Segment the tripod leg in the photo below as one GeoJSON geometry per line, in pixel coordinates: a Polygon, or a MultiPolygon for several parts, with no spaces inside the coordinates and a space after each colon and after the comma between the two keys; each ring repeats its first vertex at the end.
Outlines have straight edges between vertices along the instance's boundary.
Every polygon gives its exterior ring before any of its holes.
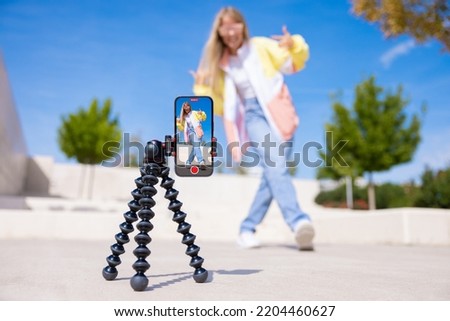
{"type": "Polygon", "coordinates": [[[177,232],[183,234],[182,243],[187,246],[186,255],[191,256],[190,266],[195,268],[193,276],[194,280],[198,283],[204,283],[207,279],[208,275],[208,271],[202,267],[204,259],[198,255],[200,247],[194,244],[196,236],[190,232],[191,225],[185,221],[187,214],[180,210],[183,203],[177,200],[179,192],[173,188],[174,180],[169,177],[170,168],[166,167],[162,167],[162,171],[160,175],[162,179],[161,186],[166,189],[165,198],[169,200],[169,209],[174,212],[172,220],[178,223],[178,227],[177,232]]]}
{"type": "Polygon", "coordinates": [[[148,164],[141,167],[141,172],[143,185],[140,189],[142,196],[139,201],[140,206],[142,207],[138,213],[138,217],[142,220],[137,224],[137,228],[140,232],[134,238],[138,246],[132,253],[137,257],[137,261],[132,266],[137,273],[130,280],[131,287],[136,291],[144,291],[148,284],[148,279],[145,275],[145,272],[150,268],[150,264],[145,260],[147,256],[149,256],[151,252],[146,246],[152,240],[148,233],[154,228],[150,221],[155,215],[151,208],[156,204],[152,197],[158,192],[153,185],[158,183],[159,166],[154,164],[148,164]]]}
{"type": "Polygon", "coordinates": [[[132,223],[138,220],[136,213],[141,207],[139,200],[142,196],[139,190],[139,187],[142,185],[140,177],[135,180],[137,188],[131,192],[132,197],[133,195],[133,200],[128,203],[128,206],[130,210],[123,214],[126,221],[119,225],[121,232],[115,235],[116,244],[115,242],[110,248],[113,254],[106,258],[108,265],[102,270],[103,277],[107,280],[113,280],[117,277],[118,273],[116,266],[122,263],[121,262],[119,255],[125,253],[124,244],[129,242],[128,234],[134,231],[132,223]]]}

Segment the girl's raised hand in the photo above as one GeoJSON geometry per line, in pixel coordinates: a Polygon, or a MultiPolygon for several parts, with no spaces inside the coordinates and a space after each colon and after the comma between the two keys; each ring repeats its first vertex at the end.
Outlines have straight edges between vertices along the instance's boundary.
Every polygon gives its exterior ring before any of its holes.
{"type": "Polygon", "coordinates": [[[208,76],[208,73],[206,72],[189,70],[190,74],[193,76],[195,84],[199,85],[203,85],[206,84],[206,80],[208,76]]]}
{"type": "Polygon", "coordinates": [[[273,35],[272,38],[278,41],[280,47],[288,49],[288,50],[291,49],[294,43],[291,35],[287,29],[287,28],[284,24],[282,27],[282,35],[273,35]]]}

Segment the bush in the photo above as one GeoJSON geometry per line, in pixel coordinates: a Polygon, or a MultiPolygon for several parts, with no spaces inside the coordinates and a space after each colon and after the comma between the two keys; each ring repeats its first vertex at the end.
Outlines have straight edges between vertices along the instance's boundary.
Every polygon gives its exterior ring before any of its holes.
{"type": "Polygon", "coordinates": [[[450,166],[446,169],[436,171],[432,171],[431,169],[427,168],[422,175],[422,183],[414,204],[419,207],[447,208],[450,208],[450,166]]]}
{"type": "MultiPolygon", "coordinates": [[[[376,205],[377,209],[414,206],[414,198],[411,196],[416,189],[412,184],[404,185],[397,185],[390,183],[386,183],[376,187],[376,205]]],[[[345,208],[347,207],[346,200],[346,186],[344,184],[331,191],[323,191],[319,193],[315,199],[316,203],[326,207],[345,208]]],[[[367,188],[362,188],[355,186],[353,188],[354,209],[368,209],[367,192],[367,188]]]]}
{"type": "MultiPolygon", "coordinates": [[[[379,209],[388,208],[417,206],[415,207],[450,208],[450,166],[444,169],[434,171],[428,168],[426,168],[421,177],[421,183],[419,187],[412,183],[399,185],[388,183],[376,186],[376,207],[379,209]]],[[[333,207],[346,208],[346,189],[344,184],[335,189],[330,191],[323,191],[318,194],[315,200],[316,203],[327,207],[333,207]]],[[[367,188],[353,187],[354,209],[367,209],[367,188]]]]}
{"type": "MultiPolygon", "coordinates": [[[[346,195],[346,185],[344,184],[333,190],[327,191],[322,191],[316,196],[315,201],[316,203],[326,207],[343,208],[347,208],[346,195]]],[[[367,194],[364,189],[360,188],[356,186],[353,186],[354,209],[368,209],[367,194]]]]}
{"type": "Polygon", "coordinates": [[[342,202],[345,205],[345,186],[342,185],[337,188],[333,190],[327,191],[322,191],[316,196],[315,201],[318,204],[322,205],[326,207],[346,207],[342,206],[342,202]]]}
{"type": "Polygon", "coordinates": [[[404,207],[409,207],[413,206],[414,200],[407,195],[406,190],[410,190],[410,186],[391,184],[393,183],[385,183],[376,187],[376,205],[377,209],[389,208],[404,207]]]}

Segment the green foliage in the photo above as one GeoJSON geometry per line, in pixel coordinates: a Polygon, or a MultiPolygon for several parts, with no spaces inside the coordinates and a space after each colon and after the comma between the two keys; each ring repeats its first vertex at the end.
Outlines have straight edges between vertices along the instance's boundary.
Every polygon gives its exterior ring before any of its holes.
{"type": "Polygon", "coordinates": [[[409,207],[413,206],[413,199],[405,191],[411,191],[411,187],[408,185],[398,185],[390,183],[386,183],[375,187],[377,196],[376,201],[376,207],[380,209],[386,208],[409,207]]]}
{"type": "MultiPolygon", "coordinates": [[[[387,183],[376,186],[377,199],[376,200],[376,207],[379,209],[401,207],[411,207],[414,203],[414,196],[416,193],[417,188],[412,184],[400,185],[390,183],[387,183]]],[[[345,183],[333,190],[320,192],[316,197],[315,202],[321,205],[329,207],[337,207],[342,208],[346,207],[346,202],[345,183]]],[[[353,187],[354,209],[368,209],[367,188],[353,187]]]]}
{"type": "Polygon", "coordinates": [[[363,171],[355,157],[354,151],[362,144],[357,123],[352,117],[351,113],[344,105],[337,101],[334,101],[332,106],[334,112],[332,122],[324,125],[327,133],[326,142],[326,152],[320,152],[319,156],[324,160],[325,166],[318,169],[317,178],[330,178],[336,180],[348,176],[355,178],[363,175],[363,171]],[[335,155],[331,151],[338,141],[344,141],[347,143],[339,152],[345,162],[343,165],[333,159],[335,155]]]}
{"type": "Polygon", "coordinates": [[[434,171],[428,168],[424,172],[421,177],[422,183],[419,193],[415,202],[415,205],[419,207],[447,208],[450,208],[450,167],[442,170],[434,171]]]}
{"type": "MultiPolygon", "coordinates": [[[[384,92],[383,88],[376,85],[375,78],[371,77],[357,85],[352,109],[347,108],[335,98],[333,104],[333,115],[332,122],[325,124],[326,131],[332,133],[333,140],[326,138],[326,152],[318,154],[324,161],[326,166],[319,169],[317,174],[318,178],[331,178],[336,180],[348,176],[355,178],[360,177],[365,173],[369,173],[369,186],[373,186],[371,179],[373,172],[385,171],[396,165],[410,161],[420,141],[420,122],[417,115],[413,115],[408,123],[404,109],[409,103],[407,99],[403,98],[403,91],[400,85],[395,92],[388,91],[384,92]],[[346,145],[338,152],[345,161],[344,166],[338,162],[332,162],[336,155],[333,149],[338,141],[347,141],[346,145]]],[[[372,197],[369,203],[373,208],[375,203],[372,197]]]]}
{"type": "Polygon", "coordinates": [[[66,116],[62,116],[62,123],[58,131],[58,142],[61,149],[68,158],[75,158],[79,163],[86,164],[96,164],[111,157],[114,152],[107,150],[103,150],[103,145],[108,141],[115,141],[120,142],[122,134],[117,117],[111,118],[111,109],[112,103],[110,99],[106,100],[101,108],[99,108],[97,99],[93,99],[88,110],[79,107],[78,112],[66,116]]]}
{"type": "Polygon", "coordinates": [[[338,179],[345,176],[358,177],[367,172],[375,172],[388,170],[395,165],[410,161],[420,141],[420,122],[417,115],[413,115],[410,123],[406,125],[407,119],[404,110],[408,103],[403,97],[403,91],[400,85],[394,93],[389,92],[383,93],[383,89],[375,84],[375,79],[373,76],[357,85],[355,92],[355,98],[352,109],[348,109],[340,102],[334,99],[333,106],[333,115],[332,122],[325,124],[325,129],[333,134],[333,141],[326,139],[327,152],[319,154],[328,166],[319,170],[318,177],[338,179]],[[328,158],[334,155],[329,152],[337,141],[348,141],[340,152],[348,167],[333,162],[328,158]]]}
{"type": "MultiPolygon", "coordinates": [[[[428,168],[425,169],[421,177],[421,183],[419,187],[412,183],[399,185],[388,183],[383,184],[376,187],[377,198],[376,203],[377,208],[412,207],[410,206],[422,207],[443,208],[450,209],[450,165],[447,168],[434,171],[428,168]]],[[[329,207],[346,207],[345,185],[342,185],[335,189],[330,191],[323,191],[318,194],[315,200],[318,204],[329,207]]],[[[367,208],[366,188],[353,187],[355,208],[367,208]]]]}
{"type": "Polygon", "coordinates": [[[408,103],[408,101],[402,98],[403,93],[401,85],[395,93],[388,92],[382,97],[383,89],[375,84],[375,77],[371,77],[357,86],[354,106],[355,116],[354,120],[358,127],[356,148],[352,151],[364,172],[375,172],[388,170],[395,165],[410,161],[417,146],[420,141],[420,121],[416,115],[413,116],[409,125],[405,125],[406,117],[404,110],[408,103]]]}
{"type": "MultiPolygon", "coordinates": [[[[322,191],[316,196],[315,201],[318,204],[327,207],[343,208],[347,207],[346,198],[346,188],[345,183],[332,190],[322,191]]],[[[356,186],[353,186],[354,209],[367,209],[367,198],[365,190],[356,186]]]]}

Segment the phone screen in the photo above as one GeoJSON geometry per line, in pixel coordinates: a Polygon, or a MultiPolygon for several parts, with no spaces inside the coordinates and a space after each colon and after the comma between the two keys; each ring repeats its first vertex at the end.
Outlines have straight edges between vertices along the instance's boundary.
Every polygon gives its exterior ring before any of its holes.
{"type": "Polygon", "coordinates": [[[179,176],[203,177],[212,175],[214,162],[212,150],[213,132],[213,102],[211,98],[206,96],[182,96],[175,99],[174,108],[174,123],[176,144],[175,157],[175,173],[179,176]]]}

